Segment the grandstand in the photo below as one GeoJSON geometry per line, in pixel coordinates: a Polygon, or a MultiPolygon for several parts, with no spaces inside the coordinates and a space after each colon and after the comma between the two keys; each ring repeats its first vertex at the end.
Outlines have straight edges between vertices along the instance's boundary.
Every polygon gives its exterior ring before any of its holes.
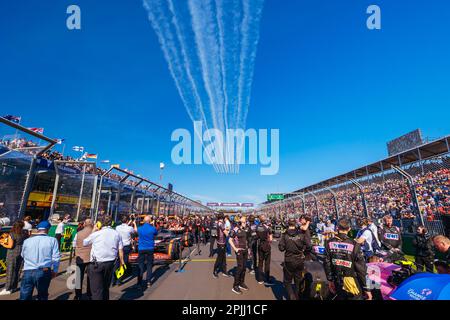
{"type": "Polygon", "coordinates": [[[284,200],[263,203],[257,210],[275,216],[295,213],[308,214],[316,218],[323,217],[337,218],[342,216],[379,218],[388,213],[392,214],[406,232],[412,232],[415,224],[424,224],[434,234],[449,234],[450,221],[450,136],[446,136],[404,151],[381,160],[286,194],[284,200]]]}
{"type": "Polygon", "coordinates": [[[8,217],[12,222],[27,215],[35,219],[50,219],[55,215],[64,215],[69,214],[74,221],[87,216],[95,218],[102,215],[110,215],[117,219],[122,214],[156,214],[177,215],[202,214],[213,211],[202,204],[163,186],[159,185],[144,177],[139,176],[130,171],[113,166],[108,170],[98,168],[94,162],[78,161],[69,157],[63,157],[61,153],[50,150],[56,145],[57,141],[30,130],[16,123],[0,117],[0,196],[0,217],[8,217]]]}

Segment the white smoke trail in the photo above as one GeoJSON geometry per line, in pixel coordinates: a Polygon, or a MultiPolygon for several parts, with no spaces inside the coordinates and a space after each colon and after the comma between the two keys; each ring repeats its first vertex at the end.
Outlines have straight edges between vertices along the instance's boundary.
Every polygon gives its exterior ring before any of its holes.
{"type": "MultiPolygon", "coordinates": [[[[156,33],[169,68],[183,103],[192,121],[202,120],[207,130],[211,127],[225,134],[229,128],[245,130],[245,125],[248,112],[257,45],[259,40],[259,26],[264,0],[186,0],[178,2],[171,0],[143,0],[153,27],[156,33]],[[177,15],[183,13],[190,19],[181,20],[177,15]]],[[[216,161],[211,161],[210,153],[206,153],[217,172],[238,173],[240,156],[244,141],[237,141],[236,152],[230,150],[228,143],[224,145],[225,140],[218,145],[215,156],[216,161]]],[[[205,147],[202,137],[199,137],[205,147]]]]}
{"type": "MultiPolygon", "coordinates": [[[[223,3],[221,0],[217,0],[215,4],[216,4],[216,22],[218,27],[219,37],[220,64],[220,68],[222,77],[222,91],[223,105],[224,123],[225,129],[224,133],[226,133],[229,127],[228,122],[228,106],[227,83],[227,77],[225,55],[226,49],[225,45],[224,24],[224,16],[223,3]]],[[[225,147],[226,148],[224,158],[225,156],[226,173],[230,172],[230,168],[228,162],[230,156],[231,150],[228,149],[229,144],[226,144],[225,147]]]]}
{"type": "MultiPolygon", "coordinates": [[[[212,5],[210,0],[205,0],[201,1],[195,0],[188,0],[188,6],[192,21],[192,25],[197,51],[201,66],[201,71],[206,91],[208,95],[211,115],[214,128],[218,129],[224,133],[224,124],[223,101],[221,93],[222,89],[222,82],[220,70],[217,66],[220,66],[220,58],[218,42],[216,35],[216,26],[214,22],[212,5]]],[[[218,161],[222,164],[225,162],[223,158],[225,149],[222,141],[219,145],[218,161]]],[[[225,171],[223,164],[222,169],[225,171]]]]}
{"type": "MultiPolygon", "coordinates": [[[[197,86],[192,73],[192,64],[189,58],[187,51],[187,47],[185,38],[184,33],[181,29],[181,24],[179,23],[175,7],[172,0],[167,0],[169,9],[172,15],[172,21],[174,25],[177,38],[180,45],[181,54],[183,58],[183,63],[186,70],[188,79],[192,87],[196,105],[200,114],[201,119],[202,119],[208,133],[208,139],[211,140],[211,136],[209,133],[209,128],[208,123],[206,119],[203,106],[197,86]]],[[[213,161],[213,165],[217,172],[222,170],[213,161]]],[[[212,163],[209,153],[207,154],[212,163]]],[[[200,137],[201,142],[203,137],[200,137]]]]}
{"type": "MultiPolygon", "coordinates": [[[[165,19],[166,16],[163,11],[161,1],[157,0],[144,0],[143,3],[145,9],[147,10],[149,19],[154,30],[157,36],[166,61],[167,61],[169,69],[183,103],[192,122],[199,120],[198,115],[191,103],[189,101],[189,92],[195,91],[190,82],[185,80],[184,71],[187,69],[182,66],[175,41],[175,37],[171,31],[170,26],[165,19]]],[[[218,172],[217,165],[209,159],[213,164],[215,171],[218,172]]],[[[203,141],[203,137],[200,137],[198,132],[195,133],[199,136],[200,141],[203,141]]],[[[210,158],[209,153],[205,154],[210,158]]]]}
{"type": "MultiPolygon", "coordinates": [[[[257,45],[259,41],[259,26],[262,14],[264,0],[243,0],[243,20],[241,26],[241,32],[242,40],[241,44],[239,81],[237,115],[237,125],[245,131],[246,127],[245,126],[250,100],[251,87],[253,78],[254,66],[256,55],[257,45]]],[[[239,144],[237,154],[242,152],[243,144],[239,144]]],[[[237,172],[239,174],[239,166],[236,166],[237,172]]]]}

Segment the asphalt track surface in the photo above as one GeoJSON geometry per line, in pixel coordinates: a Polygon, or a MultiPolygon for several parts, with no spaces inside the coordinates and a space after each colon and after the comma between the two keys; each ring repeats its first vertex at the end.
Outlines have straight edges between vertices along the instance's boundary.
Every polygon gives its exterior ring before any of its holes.
{"type": "MultiPolygon", "coordinates": [[[[276,300],[285,299],[285,292],[282,282],[282,268],[283,254],[277,249],[278,243],[275,238],[272,244],[271,274],[274,279],[274,286],[267,286],[258,284],[254,276],[247,271],[245,281],[249,289],[241,295],[237,295],[231,291],[233,283],[233,276],[225,277],[220,274],[218,279],[213,278],[212,273],[215,257],[209,259],[209,242],[206,246],[200,245],[200,255],[195,245],[191,249],[190,257],[187,249],[183,253],[184,258],[180,273],[180,264],[176,262],[168,266],[153,266],[154,276],[151,287],[143,290],[136,286],[136,277],[132,276],[125,280],[124,284],[110,288],[110,300],[117,300],[276,300]]],[[[49,300],[72,300],[75,292],[67,287],[69,276],[65,271],[69,264],[67,260],[61,263],[59,275],[52,280],[49,291],[49,300]]],[[[236,264],[234,252],[231,257],[227,257],[227,267],[232,275],[236,264]]],[[[0,300],[15,300],[19,298],[19,292],[6,296],[0,296],[0,300]]],[[[3,277],[0,281],[0,289],[3,285],[5,280],[3,277]]],[[[83,286],[85,292],[86,281],[83,286]]]]}

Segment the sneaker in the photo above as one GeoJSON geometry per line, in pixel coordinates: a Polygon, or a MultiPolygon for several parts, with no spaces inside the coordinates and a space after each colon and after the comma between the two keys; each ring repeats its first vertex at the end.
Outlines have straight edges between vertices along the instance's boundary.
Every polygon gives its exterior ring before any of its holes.
{"type": "Polygon", "coordinates": [[[243,290],[248,291],[249,289],[247,285],[243,284],[239,285],[239,288],[243,290]]]}
{"type": "Polygon", "coordinates": [[[213,278],[217,279],[218,278],[218,274],[214,272],[213,274],[213,278]]]}
{"type": "Polygon", "coordinates": [[[231,254],[227,254],[227,257],[231,257],[232,255],[231,254]]]}
{"type": "Polygon", "coordinates": [[[263,285],[264,283],[264,281],[258,281],[258,284],[263,285]]]}
{"type": "Polygon", "coordinates": [[[267,286],[273,286],[274,285],[273,281],[269,280],[270,281],[264,281],[264,285],[267,286]]]}
{"type": "Polygon", "coordinates": [[[241,295],[242,293],[242,292],[239,287],[234,287],[232,288],[232,292],[234,292],[236,294],[241,295]]]}
{"type": "Polygon", "coordinates": [[[0,290],[0,295],[10,295],[11,293],[11,291],[4,289],[1,291],[0,290]]]}
{"type": "Polygon", "coordinates": [[[224,272],[222,272],[222,276],[226,277],[230,277],[230,275],[228,273],[224,272]]]}
{"type": "Polygon", "coordinates": [[[253,275],[257,273],[253,270],[252,269],[249,273],[253,275]]]}

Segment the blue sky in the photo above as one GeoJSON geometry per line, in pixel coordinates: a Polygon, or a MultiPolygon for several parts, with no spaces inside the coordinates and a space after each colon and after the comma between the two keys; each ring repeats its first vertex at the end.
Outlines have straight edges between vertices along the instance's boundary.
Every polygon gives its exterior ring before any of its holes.
{"type": "Polygon", "coordinates": [[[387,155],[385,142],[419,127],[425,136],[436,137],[450,134],[450,41],[450,2],[442,0],[431,3],[422,1],[308,0],[286,1],[266,0],[262,18],[247,128],[280,128],[280,172],[274,176],[260,176],[258,166],[242,166],[239,175],[219,175],[209,166],[176,166],[171,164],[170,155],[174,143],[169,140],[175,128],[190,128],[191,124],[169,72],[157,39],[140,0],[118,1],[46,0],[42,1],[1,1],[0,6],[0,112],[6,114],[21,115],[26,126],[44,127],[47,136],[66,139],[68,149],[74,145],[82,145],[90,152],[155,180],[159,178],[159,161],[165,162],[164,183],[172,182],[176,190],[203,201],[260,202],[271,192],[287,192],[380,159],[387,155]],[[382,8],[382,31],[370,31],[365,27],[366,7],[375,3],[382,8]],[[78,4],[82,11],[82,31],[70,31],[65,27],[66,9],[69,4],[78,4]]]}

